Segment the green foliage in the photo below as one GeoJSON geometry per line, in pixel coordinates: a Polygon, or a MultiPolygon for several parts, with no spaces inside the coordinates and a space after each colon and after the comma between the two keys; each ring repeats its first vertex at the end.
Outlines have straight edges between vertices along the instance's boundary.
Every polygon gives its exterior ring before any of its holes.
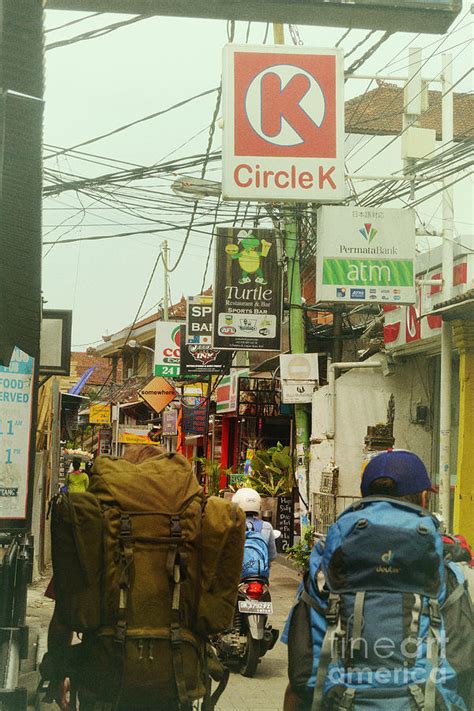
{"type": "Polygon", "coordinates": [[[315,527],[309,527],[305,529],[302,540],[287,550],[287,558],[293,561],[298,571],[302,575],[304,575],[308,568],[310,554],[315,542],[315,527]]]}
{"type": "MultiPolygon", "coordinates": [[[[218,495],[220,488],[220,479],[222,471],[220,463],[211,460],[205,457],[194,457],[193,461],[200,463],[203,468],[207,482],[208,492],[211,495],[218,495]]],[[[227,473],[226,469],[225,473],[227,473]]]]}
{"type": "Polygon", "coordinates": [[[245,479],[243,485],[257,490],[261,495],[273,497],[287,495],[291,494],[294,484],[292,465],[292,459],[289,447],[281,445],[280,441],[277,445],[266,450],[257,450],[251,462],[251,467],[254,473],[245,479]]]}

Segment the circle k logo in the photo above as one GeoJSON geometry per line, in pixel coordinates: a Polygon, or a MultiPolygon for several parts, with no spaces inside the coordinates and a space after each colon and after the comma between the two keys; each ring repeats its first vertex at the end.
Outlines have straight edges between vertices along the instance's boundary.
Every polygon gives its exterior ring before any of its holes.
{"type": "Polygon", "coordinates": [[[332,54],[287,53],[236,51],[234,59],[234,147],[236,156],[274,156],[332,158],[336,157],[336,57],[332,54]]]}
{"type": "Polygon", "coordinates": [[[294,146],[304,143],[308,121],[319,129],[324,119],[325,111],[325,98],[320,86],[314,77],[306,71],[293,65],[275,65],[260,72],[251,82],[245,98],[245,107],[248,120],[255,132],[264,140],[276,146],[294,146]]]}

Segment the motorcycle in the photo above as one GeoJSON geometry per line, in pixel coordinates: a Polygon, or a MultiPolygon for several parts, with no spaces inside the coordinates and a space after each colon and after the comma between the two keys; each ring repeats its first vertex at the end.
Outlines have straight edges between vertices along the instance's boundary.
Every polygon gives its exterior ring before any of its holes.
{"type": "MultiPolygon", "coordinates": [[[[214,638],[213,643],[219,660],[231,671],[237,672],[246,677],[254,677],[261,658],[273,648],[279,636],[279,631],[273,628],[268,622],[268,617],[273,614],[273,607],[268,580],[264,577],[254,577],[243,579],[238,586],[238,598],[232,628],[214,638]]],[[[276,539],[281,534],[275,530],[276,539]]]]}

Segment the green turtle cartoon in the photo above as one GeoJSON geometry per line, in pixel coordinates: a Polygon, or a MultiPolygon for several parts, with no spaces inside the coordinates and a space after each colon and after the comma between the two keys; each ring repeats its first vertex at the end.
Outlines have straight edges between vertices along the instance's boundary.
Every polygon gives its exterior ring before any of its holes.
{"type": "Polygon", "coordinates": [[[261,265],[261,258],[265,258],[268,254],[271,243],[264,240],[259,240],[252,232],[244,230],[240,230],[237,236],[239,246],[234,244],[227,245],[226,251],[233,260],[238,259],[242,274],[238,284],[245,284],[251,281],[250,275],[255,275],[254,280],[257,284],[266,285],[268,282],[264,277],[261,265]]]}

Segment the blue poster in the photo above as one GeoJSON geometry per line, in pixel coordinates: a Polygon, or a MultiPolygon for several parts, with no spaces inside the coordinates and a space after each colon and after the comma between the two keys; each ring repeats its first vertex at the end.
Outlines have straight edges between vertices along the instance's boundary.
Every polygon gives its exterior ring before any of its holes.
{"type": "Polygon", "coordinates": [[[15,347],[9,367],[0,366],[0,519],[19,519],[26,518],[28,488],[29,454],[33,388],[33,373],[34,359],[15,347]]]}

